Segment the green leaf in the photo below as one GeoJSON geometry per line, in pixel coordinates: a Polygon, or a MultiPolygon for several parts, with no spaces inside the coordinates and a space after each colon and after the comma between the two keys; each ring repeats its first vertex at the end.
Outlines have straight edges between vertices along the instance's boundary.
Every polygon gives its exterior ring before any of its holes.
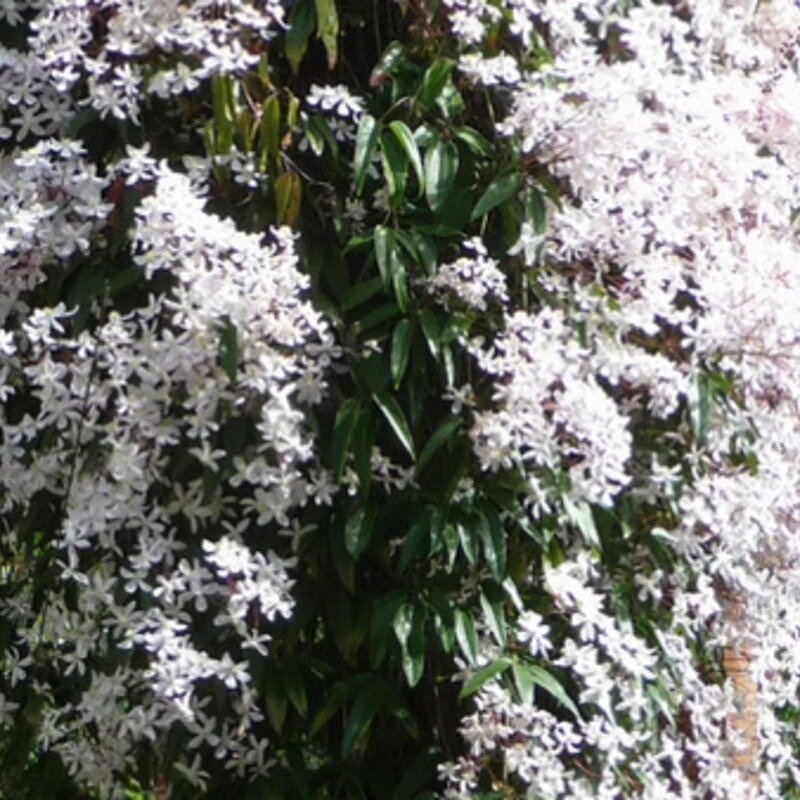
{"type": "Polygon", "coordinates": [[[383,287],[383,282],[381,277],[376,277],[356,284],[343,295],[341,302],[342,310],[349,311],[365,302],[378,293],[383,287]]]}
{"type": "Polygon", "coordinates": [[[570,520],[580,531],[586,543],[592,547],[597,548],[601,548],[601,541],[595,523],[591,507],[585,500],[575,502],[571,501],[568,497],[564,496],[563,499],[565,509],[570,520]]]}
{"type": "Polygon", "coordinates": [[[439,319],[434,313],[427,309],[422,309],[418,315],[418,319],[427,343],[432,356],[438,360],[440,354],[441,340],[441,327],[439,319]]]}
{"type": "Polygon", "coordinates": [[[392,696],[392,689],[386,682],[374,676],[373,679],[360,690],[350,710],[342,740],[341,749],[342,757],[349,755],[358,743],[366,737],[372,722],[378,711],[389,702],[392,696]]]}
{"type": "Polygon", "coordinates": [[[533,704],[535,684],[531,675],[524,667],[524,665],[515,662],[512,666],[512,672],[515,684],[521,703],[529,706],[533,704]]]}
{"type": "Polygon", "coordinates": [[[426,613],[424,608],[405,603],[397,611],[393,625],[396,637],[401,647],[403,669],[409,686],[413,688],[420,680],[424,671],[425,655],[424,627],[426,613]]]}
{"type": "Polygon", "coordinates": [[[454,416],[447,419],[439,425],[426,443],[421,452],[417,464],[417,473],[421,472],[438,450],[451,439],[462,423],[461,417],[454,416]]]}
{"type": "Polygon", "coordinates": [[[477,551],[474,534],[471,528],[466,523],[458,523],[456,527],[461,545],[463,551],[470,565],[475,565],[477,561],[477,551]]]}
{"type": "Polygon", "coordinates": [[[372,449],[374,442],[374,417],[371,408],[362,408],[358,415],[358,420],[352,435],[350,449],[353,455],[355,470],[358,476],[360,489],[363,493],[367,492],[371,482],[371,463],[372,449]]]}
{"type": "Polygon", "coordinates": [[[312,151],[316,156],[320,156],[324,151],[326,144],[331,154],[335,158],[338,152],[338,145],[334,136],[326,121],[317,115],[309,114],[304,121],[304,129],[312,151]]]}
{"type": "Polygon", "coordinates": [[[281,111],[279,97],[272,94],[264,103],[260,123],[261,159],[261,166],[264,170],[271,159],[277,158],[280,145],[280,117],[281,111]]]}
{"type": "Polygon", "coordinates": [[[479,648],[479,644],[477,635],[472,617],[468,612],[461,609],[455,609],[454,614],[455,630],[456,640],[462,653],[465,657],[470,665],[474,665],[477,663],[479,648]]]}
{"type": "Polygon", "coordinates": [[[396,120],[389,123],[389,127],[392,133],[399,143],[404,151],[416,175],[419,189],[419,197],[424,193],[424,173],[422,160],[420,152],[412,131],[404,121],[396,120]]]}
{"type": "Polygon", "coordinates": [[[349,398],[342,403],[337,413],[334,424],[331,451],[331,461],[334,481],[338,483],[341,479],[346,462],[354,430],[358,419],[359,403],[354,398],[349,398]]]}
{"type": "Polygon", "coordinates": [[[581,717],[578,707],[566,692],[560,683],[556,678],[543,668],[537,665],[525,663],[518,664],[519,669],[526,673],[525,678],[546,691],[563,706],[573,713],[576,718],[580,719],[581,717]]]}
{"type": "Polygon", "coordinates": [[[295,709],[301,717],[306,718],[308,713],[308,701],[304,682],[300,672],[297,668],[288,667],[283,673],[283,678],[288,698],[295,709]]]}
{"type": "Polygon", "coordinates": [[[522,182],[522,176],[520,172],[512,172],[494,179],[480,197],[471,214],[471,220],[475,221],[519,192],[522,182]]]}
{"type": "Polygon", "coordinates": [[[357,129],[354,160],[354,181],[356,194],[360,195],[363,189],[369,167],[376,149],[380,134],[380,127],[374,118],[368,114],[364,114],[361,118],[357,129]]]}
{"type": "Polygon", "coordinates": [[[360,334],[364,334],[365,332],[401,316],[401,310],[398,304],[394,302],[389,302],[373,310],[360,319],[357,324],[357,329],[360,334]]]}
{"type": "Polygon", "coordinates": [[[275,673],[265,681],[265,697],[267,714],[271,725],[277,733],[280,733],[284,723],[288,706],[288,699],[279,675],[275,673]]]}
{"type": "Polygon", "coordinates": [[[480,602],[483,612],[485,620],[495,639],[500,647],[506,647],[506,633],[505,614],[502,602],[492,603],[482,591],[480,597],[480,602]]]}
{"type": "Polygon", "coordinates": [[[449,59],[439,59],[430,66],[426,71],[422,81],[418,97],[418,101],[423,108],[427,110],[431,109],[442,92],[451,74],[454,67],[454,62],[449,59]]]}
{"type": "Polygon", "coordinates": [[[392,283],[398,306],[404,313],[408,311],[408,294],[407,275],[405,267],[399,257],[399,249],[392,254],[392,283]]]}
{"type": "Polygon", "coordinates": [[[317,25],[318,35],[326,49],[328,60],[328,68],[333,69],[336,64],[338,52],[339,19],[335,0],[315,0],[317,15],[317,25]]]}
{"type": "Polygon", "coordinates": [[[409,359],[412,329],[411,323],[408,319],[404,319],[397,323],[393,334],[390,361],[391,371],[394,387],[398,388],[404,376],[409,359]]]}
{"type": "Polygon", "coordinates": [[[445,543],[448,555],[448,566],[452,569],[458,551],[459,541],[458,532],[455,525],[451,523],[446,523],[442,529],[442,537],[445,543]]]}
{"type": "Polygon", "coordinates": [[[380,86],[398,65],[404,60],[405,48],[400,42],[392,41],[388,46],[381,56],[372,71],[369,81],[370,87],[374,88],[380,86]]]}
{"type": "Polygon", "coordinates": [[[406,417],[396,399],[386,391],[374,392],[372,395],[375,402],[392,428],[400,442],[409,454],[413,460],[415,457],[415,452],[413,438],[406,417]]]}
{"type": "Polygon", "coordinates": [[[401,258],[394,231],[382,225],[377,225],[373,233],[377,264],[384,289],[388,290],[392,285],[393,272],[401,262],[401,258]]]}
{"type": "Polygon", "coordinates": [[[493,574],[498,580],[502,580],[505,573],[507,560],[507,547],[506,536],[499,516],[488,509],[486,514],[479,512],[479,525],[478,530],[483,546],[484,554],[487,563],[493,574]]]}
{"type": "Polygon", "coordinates": [[[381,137],[381,160],[390,198],[398,201],[405,193],[409,161],[405,151],[393,134],[384,130],[381,137]]]}
{"type": "Polygon", "coordinates": [[[430,518],[426,515],[411,526],[404,540],[398,563],[398,570],[401,575],[417,553],[426,536],[429,532],[430,526],[430,518]]]}
{"type": "Polygon", "coordinates": [[[384,660],[386,655],[389,635],[393,628],[393,623],[399,608],[405,599],[405,593],[398,589],[394,589],[376,600],[372,609],[369,634],[369,661],[372,669],[378,669],[384,660]]]}
{"type": "Polygon", "coordinates": [[[231,383],[235,383],[237,378],[238,356],[238,340],[236,327],[228,318],[223,325],[219,327],[218,331],[219,339],[219,354],[222,367],[231,383]]]}
{"type": "Polygon", "coordinates": [[[346,551],[356,560],[367,548],[373,532],[378,513],[377,507],[369,505],[360,507],[347,518],[344,530],[344,542],[346,551]]]}
{"type": "Polygon", "coordinates": [[[292,226],[296,223],[300,211],[302,192],[302,185],[299,176],[293,172],[283,172],[276,180],[274,185],[276,201],[276,213],[278,224],[292,226]]]}
{"type": "Polygon", "coordinates": [[[315,27],[315,10],[313,4],[310,0],[301,0],[292,10],[289,22],[289,29],[286,34],[285,41],[285,52],[293,73],[297,74],[301,62],[307,49],[309,38],[315,27]]]}
{"type": "Polygon", "coordinates": [[[436,748],[432,748],[427,752],[421,755],[404,771],[392,795],[390,800],[426,800],[428,795],[423,796],[417,793],[425,786],[434,784],[438,773],[437,767],[441,759],[441,754],[436,748]]]}
{"type": "Polygon", "coordinates": [[[433,212],[439,211],[444,205],[452,191],[459,165],[459,156],[457,147],[453,142],[437,139],[426,152],[424,165],[427,203],[433,212]]]}
{"type": "Polygon", "coordinates": [[[476,155],[485,157],[491,153],[491,144],[483,135],[473,128],[466,126],[455,130],[455,136],[462,142],[476,155]]]}
{"type": "Polygon", "coordinates": [[[475,693],[486,683],[492,679],[503,673],[512,666],[512,662],[506,658],[502,658],[497,661],[482,668],[469,679],[464,685],[459,695],[459,700],[463,700],[475,693]]]}

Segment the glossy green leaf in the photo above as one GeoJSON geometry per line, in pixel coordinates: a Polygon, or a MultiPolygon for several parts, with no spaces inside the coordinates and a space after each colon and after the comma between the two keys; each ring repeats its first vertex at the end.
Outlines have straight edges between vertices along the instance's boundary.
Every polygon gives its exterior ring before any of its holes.
{"type": "Polygon", "coordinates": [[[308,702],[305,684],[301,672],[296,668],[287,668],[283,673],[283,678],[288,698],[294,708],[301,717],[306,718],[308,714],[308,702]]]}
{"type": "Polygon", "coordinates": [[[455,63],[449,59],[440,59],[435,62],[427,69],[423,78],[418,96],[418,100],[421,106],[426,109],[431,109],[442,92],[452,72],[455,63]]]}
{"type": "Polygon", "coordinates": [[[546,670],[538,665],[526,663],[520,663],[518,666],[520,670],[524,671],[527,679],[547,692],[562,705],[570,711],[576,718],[580,719],[581,717],[578,707],[570,697],[556,678],[546,670]]]}
{"type": "Polygon", "coordinates": [[[350,444],[358,418],[359,406],[358,401],[352,398],[348,398],[342,404],[338,410],[334,424],[331,451],[331,463],[334,481],[338,483],[341,479],[348,456],[350,444]]]}
{"type": "Polygon", "coordinates": [[[506,631],[505,614],[502,602],[492,603],[483,591],[480,596],[480,602],[483,613],[484,619],[499,646],[506,647],[506,631]]]}
{"type": "Polygon", "coordinates": [[[348,311],[353,309],[370,299],[382,290],[383,286],[383,282],[381,277],[376,277],[359,283],[354,286],[345,293],[341,301],[342,310],[348,311]]]}
{"type": "Polygon", "coordinates": [[[284,724],[288,707],[288,698],[283,685],[280,675],[274,673],[265,681],[265,702],[267,713],[270,723],[276,732],[280,733],[284,724]]]}
{"type": "Polygon", "coordinates": [[[344,542],[346,551],[356,560],[368,546],[371,539],[377,517],[377,510],[375,506],[368,505],[360,507],[348,516],[344,530],[344,542]]]}
{"type": "Polygon", "coordinates": [[[388,290],[392,285],[392,272],[400,262],[400,256],[394,231],[382,225],[377,225],[374,230],[374,242],[376,259],[383,287],[388,290]]]}
{"type": "Polygon", "coordinates": [[[360,489],[364,494],[368,491],[371,481],[371,463],[372,449],[374,442],[374,417],[371,408],[361,408],[351,439],[350,450],[353,456],[355,471],[358,476],[360,489]]]}
{"type": "Polygon", "coordinates": [[[441,327],[438,317],[432,312],[427,309],[422,309],[418,315],[418,319],[431,355],[438,360],[440,353],[441,327]]]}
{"type": "Polygon", "coordinates": [[[294,226],[299,216],[302,196],[302,185],[299,176],[293,172],[284,172],[275,180],[276,214],[278,223],[282,225],[294,226]]]}
{"type": "Polygon", "coordinates": [[[452,142],[438,138],[426,152],[424,164],[426,199],[431,210],[435,212],[443,207],[452,191],[459,165],[459,156],[457,146],[452,142]]]}
{"type": "Polygon", "coordinates": [[[430,524],[430,519],[423,515],[423,518],[414,523],[409,530],[404,540],[400,553],[398,564],[398,571],[402,574],[408,565],[419,552],[424,541],[429,532],[430,524]]]}
{"type": "Polygon", "coordinates": [[[419,195],[421,196],[424,191],[424,172],[422,158],[417,143],[411,130],[406,123],[400,120],[396,120],[389,123],[389,128],[396,139],[404,151],[414,171],[417,178],[419,195]]]}
{"type": "Polygon", "coordinates": [[[381,137],[381,159],[385,178],[390,198],[399,202],[405,193],[409,164],[409,160],[404,149],[393,134],[389,131],[384,130],[381,137]]]}
{"type": "Polygon", "coordinates": [[[507,548],[506,535],[498,515],[489,512],[485,514],[481,512],[478,516],[479,523],[478,530],[483,547],[484,556],[489,567],[495,577],[501,580],[505,573],[507,558],[507,548]]]}
{"type": "Polygon", "coordinates": [[[438,450],[451,440],[461,425],[462,421],[461,417],[454,416],[447,419],[438,426],[426,443],[421,452],[417,464],[417,473],[421,472],[438,450]]]}
{"type": "Polygon", "coordinates": [[[407,319],[403,319],[396,325],[392,338],[392,343],[390,359],[390,364],[393,383],[396,389],[399,387],[405,373],[409,358],[412,332],[411,322],[407,319]]]}
{"type": "Polygon", "coordinates": [[[479,199],[474,208],[471,215],[472,222],[479,219],[490,211],[518,193],[522,184],[522,175],[518,172],[512,172],[494,179],[489,185],[479,199]]]}
{"type": "Polygon", "coordinates": [[[357,328],[358,332],[362,335],[369,331],[395,319],[401,316],[402,312],[398,304],[394,302],[389,302],[375,309],[367,314],[358,321],[357,328]]]}
{"type": "Polygon", "coordinates": [[[368,170],[377,147],[381,130],[379,125],[371,115],[365,113],[361,118],[357,129],[354,160],[354,182],[356,194],[360,195],[363,190],[368,170]]]}
{"type": "Polygon", "coordinates": [[[392,284],[397,302],[398,306],[404,313],[408,311],[409,306],[408,287],[408,281],[405,267],[399,257],[399,251],[395,250],[392,256],[391,266],[392,284]]]}
{"type": "Polygon", "coordinates": [[[264,102],[260,121],[261,163],[262,169],[265,169],[270,160],[277,157],[280,145],[280,132],[281,110],[278,95],[272,95],[264,102]]]}
{"type": "Polygon", "coordinates": [[[392,689],[388,684],[374,675],[372,680],[366,684],[358,693],[352,707],[349,711],[341,746],[342,757],[346,757],[367,735],[372,722],[378,711],[390,701],[392,696],[392,689]]]}
{"type": "Polygon", "coordinates": [[[462,550],[468,561],[472,565],[476,565],[478,553],[474,534],[471,526],[465,523],[458,523],[456,527],[461,545],[462,550]]]}
{"type": "Polygon", "coordinates": [[[591,507],[585,500],[574,502],[569,498],[565,496],[563,500],[565,510],[569,519],[578,529],[581,533],[586,543],[592,547],[597,548],[601,548],[601,541],[596,526],[591,507]]]}
{"type": "Polygon", "coordinates": [[[420,680],[424,671],[425,653],[424,627],[425,623],[425,608],[405,603],[397,611],[393,625],[396,637],[401,647],[403,670],[409,686],[414,687],[420,680]]]}
{"type": "Polygon", "coordinates": [[[314,30],[316,22],[314,3],[310,0],[302,0],[293,7],[289,22],[289,28],[285,37],[285,52],[293,73],[297,74],[301,62],[307,49],[309,37],[314,30]]]}
{"type": "Polygon", "coordinates": [[[385,659],[388,645],[389,636],[393,629],[393,624],[398,610],[405,599],[405,593],[398,589],[393,589],[376,600],[372,608],[369,633],[369,657],[371,669],[377,669],[385,659]]]}
{"type": "Polygon", "coordinates": [[[374,400],[395,433],[398,439],[413,460],[415,457],[415,451],[413,437],[407,420],[403,411],[395,398],[384,390],[383,392],[377,392],[372,395],[374,400]]]}
{"type": "Polygon", "coordinates": [[[484,157],[491,153],[491,144],[483,135],[473,128],[466,126],[455,130],[455,136],[461,141],[476,155],[484,157]]]}
{"type": "Polygon", "coordinates": [[[484,667],[474,674],[464,685],[459,695],[459,699],[463,700],[477,692],[484,684],[503,673],[511,667],[513,663],[508,659],[502,658],[497,661],[490,664],[484,667]]]}
{"type": "Polygon", "coordinates": [[[479,642],[472,617],[468,612],[461,609],[455,609],[454,614],[454,619],[456,640],[462,653],[465,657],[470,665],[474,665],[477,663],[479,648],[479,642]]]}
{"type": "Polygon", "coordinates": [[[338,52],[339,21],[336,0],[315,0],[317,15],[317,32],[326,50],[328,59],[328,68],[333,69],[337,62],[338,52]]]}

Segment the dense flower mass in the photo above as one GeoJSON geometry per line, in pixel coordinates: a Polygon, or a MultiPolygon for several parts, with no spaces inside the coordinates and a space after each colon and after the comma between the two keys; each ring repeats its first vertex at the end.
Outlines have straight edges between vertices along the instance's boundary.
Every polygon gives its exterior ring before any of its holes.
{"type": "Polygon", "coordinates": [[[0,797],[11,800],[20,782],[42,780],[19,798],[89,790],[102,798],[228,796],[346,798],[783,800],[799,792],[800,590],[800,182],[800,6],[792,0],[444,0],[353,4],[343,0],[0,0],[0,759],[0,797]]]}

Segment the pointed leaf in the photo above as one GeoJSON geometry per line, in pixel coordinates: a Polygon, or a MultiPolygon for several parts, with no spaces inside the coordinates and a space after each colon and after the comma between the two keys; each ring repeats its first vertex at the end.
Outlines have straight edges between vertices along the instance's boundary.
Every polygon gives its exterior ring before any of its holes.
{"type": "Polygon", "coordinates": [[[421,453],[417,462],[417,473],[421,472],[438,450],[451,439],[462,423],[462,418],[453,416],[441,423],[434,432],[426,443],[421,453]]]}
{"type": "Polygon", "coordinates": [[[390,701],[392,694],[391,687],[380,679],[374,678],[359,691],[349,713],[342,741],[341,748],[342,757],[346,757],[367,734],[374,718],[378,711],[390,701]]]}
{"type": "Polygon", "coordinates": [[[411,130],[405,122],[399,120],[395,120],[389,124],[389,128],[403,149],[417,177],[420,197],[424,191],[424,173],[422,159],[417,143],[411,130]]]}
{"type": "Polygon", "coordinates": [[[522,175],[518,172],[512,172],[494,179],[480,197],[471,214],[471,220],[475,221],[516,194],[520,189],[522,182],[522,175]]]}
{"type": "Polygon", "coordinates": [[[289,29],[286,34],[285,41],[285,52],[293,73],[297,74],[300,64],[307,49],[309,38],[315,27],[315,11],[313,3],[308,0],[301,0],[292,10],[289,22],[289,29]]]}
{"type": "Polygon", "coordinates": [[[349,516],[345,524],[344,536],[345,549],[355,560],[362,554],[368,545],[372,535],[377,517],[378,510],[374,505],[360,507],[349,516]]]}
{"type": "Polygon", "coordinates": [[[453,142],[437,139],[426,152],[424,165],[426,197],[430,208],[435,212],[441,210],[452,191],[459,165],[458,149],[453,142]]]}
{"type": "Polygon", "coordinates": [[[356,194],[360,195],[363,189],[369,167],[376,149],[380,133],[380,127],[374,118],[368,114],[364,114],[361,118],[357,129],[354,160],[354,181],[356,194]]]}
{"type": "Polygon", "coordinates": [[[410,350],[412,328],[409,319],[402,319],[396,326],[393,334],[390,360],[392,377],[395,388],[399,387],[405,373],[409,358],[410,350]]]}
{"type": "Polygon", "coordinates": [[[427,70],[423,78],[418,97],[419,102],[424,108],[429,109],[433,106],[445,87],[454,67],[454,61],[447,59],[440,59],[432,64],[427,70]]]}
{"type": "Polygon", "coordinates": [[[540,666],[532,664],[520,664],[521,669],[525,671],[532,682],[546,691],[555,699],[574,714],[579,720],[581,717],[578,708],[574,702],[569,696],[556,678],[540,666]]]}
{"type": "Polygon", "coordinates": [[[413,460],[415,457],[415,452],[413,439],[410,428],[404,413],[394,397],[384,390],[383,392],[372,393],[373,398],[376,403],[394,431],[398,439],[409,454],[413,460]]]}
{"type": "Polygon", "coordinates": [[[348,455],[351,439],[358,419],[359,403],[354,398],[347,398],[342,404],[337,413],[334,425],[331,450],[331,457],[333,476],[334,481],[338,483],[341,479],[348,455]]]}
{"type": "Polygon", "coordinates": [[[389,193],[390,198],[398,199],[404,196],[407,179],[409,160],[403,148],[394,136],[388,131],[384,131],[381,137],[381,157],[384,175],[389,193]]]}
{"type": "Polygon", "coordinates": [[[317,27],[318,35],[325,47],[328,58],[328,68],[333,69],[336,64],[338,53],[339,20],[337,11],[336,0],[315,0],[317,15],[317,27]]]}
{"type": "Polygon", "coordinates": [[[455,609],[454,613],[455,629],[456,638],[462,653],[465,657],[470,665],[477,664],[479,643],[472,616],[467,612],[461,609],[455,609]]]}
{"type": "Polygon", "coordinates": [[[459,695],[459,699],[463,700],[475,693],[486,683],[504,672],[512,666],[512,662],[508,659],[502,658],[497,661],[484,667],[472,676],[464,685],[459,695]]]}
{"type": "Polygon", "coordinates": [[[274,185],[276,201],[276,212],[278,223],[282,225],[294,226],[299,215],[302,195],[302,186],[299,176],[293,172],[283,172],[276,180],[274,185]]]}

